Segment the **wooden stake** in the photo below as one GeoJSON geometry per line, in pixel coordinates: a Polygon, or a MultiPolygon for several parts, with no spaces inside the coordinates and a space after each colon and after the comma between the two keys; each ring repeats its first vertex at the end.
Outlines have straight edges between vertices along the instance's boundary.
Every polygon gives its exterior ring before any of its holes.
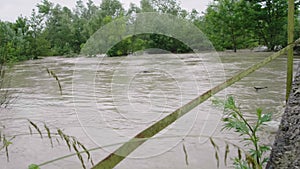
{"type": "MultiPolygon", "coordinates": [[[[290,48],[288,51],[287,68],[287,74],[286,91],[286,101],[288,100],[290,92],[292,87],[293,75],[293,52],[294,52],[293,48],[290,48]]],[[[289,0],[288,3],[288,44],[289,44],[293,43],[294,39],[294,13],[295,7],[294,0],[289,0]]]]}

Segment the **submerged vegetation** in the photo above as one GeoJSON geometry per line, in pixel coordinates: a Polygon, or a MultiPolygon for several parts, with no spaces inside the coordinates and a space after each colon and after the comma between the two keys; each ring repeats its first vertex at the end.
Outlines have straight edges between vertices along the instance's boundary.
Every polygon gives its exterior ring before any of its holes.
{"type": "MultiPolygon", "coordinates": [[[[271,121],[271,113],[262,114],[262,109],[258,108],[256,112],[256,116],[257,118],[255,122],[251,124],[250,120],[246,119],[241,109],[236,103],[236,102],[231,95],[226,101],[222,101],[215,99],[213,101],[214,104],[220,106],[224,108],[224,117],[221,119],[224,123],[223,130],[233,130],[242,137],[240,141],[244,143],[244,148],[241,148],[237,145],[226,142],[225,158],[224,160],[226,165],[226,163],[229,151],[229,145],[231,145],[238,150],[238,157],[233,158],[233,165],[238,169],[261,169],[265,166],[268,161],[266,154],[270,152],[270,147],[262,144],[259,138],[258,133],[263,125],[267,122],[271,121]],[[242,151],[245,154],[242,157],[242,151]]],[[[215,156],[219,164],[219,148],[211,137],[211,142],[216,151],[215,156]]]]}

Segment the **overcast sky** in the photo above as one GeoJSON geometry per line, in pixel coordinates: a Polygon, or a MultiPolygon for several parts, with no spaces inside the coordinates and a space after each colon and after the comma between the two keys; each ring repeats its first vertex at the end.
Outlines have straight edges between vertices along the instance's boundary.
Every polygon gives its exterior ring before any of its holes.
{"type": "MultiPolygon", "coordinates": [[[[32,9],[35,8],[36,4],[42,1],[40,0],[0,0],[0,20],[5,21],[11,21],[11,22],[16,20],[18,16],[22,15],[23,16],[30,16],[32,9]]],[[[199,11],[203,11],[207,8],[206,7],[211,0],[181,0],[181,4],[182,8],[189,10],[193,9],[194,8],[199,11]]],[[[74,8],[76,3],[76,0],[49,0],[50,2],[57,3],[61,4],[62,6],[66,6],[70,8],[74,8]]],[[[139,5],[139,0],[120,0],[120,1],[126,9],[127,8],[131,2],[136,4],[139,5]]],[[[101,0],[93,0],[96,5],[100,4],[101,0]]],[[[82,0],[85,2],[88,0],[82,0]]]]}

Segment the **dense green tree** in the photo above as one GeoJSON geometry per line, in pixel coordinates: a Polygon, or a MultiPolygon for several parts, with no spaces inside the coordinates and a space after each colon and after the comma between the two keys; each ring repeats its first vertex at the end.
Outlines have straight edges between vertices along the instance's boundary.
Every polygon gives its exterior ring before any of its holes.
{"type": "MultiPolygon", "coordinates": [[[[103,0],[99,5],[95,5],[91,0],[84,4],[82,0],[77,0],[75,8],[71,10],[58,4],[54,4],[48,0],[42,0],[37,6],[37,12],[33,10],[32,15],[28,18],[20,16],[14,23],[4,22],[0,22],[0,45],[1,62],[34,58],[38,58],[38,56],[78,54],[85,43],[95,32],[105,25],[124,16],[128,16],[133,21],[137,19],[135,14],[143,12],[150,12],[167,13],[191,21],[205,33],[210,39],[218,50],[229,49],[238,50],[236,49],[249,48],[259,45],[266,45],[272,50],[276,44],[286,45],[286,32],[287,0],[213,0],[202,17],[195,9],[189,12],[181,8],[179,0],[140,0],[140,6],[131,3],[128,10],[125,10],[119,0],[103,0]]],[[[115,33],[120,33],[120,37],[116,37],[119,43],[112,47],[107,54],[111,56],[127,55],[136,51],[151,48],[159,48],[176,53],[190,52],[191,49],[178,40],[171,37],[167,33],[157,34],[149,34],[135,35],[122,39],[121,34],[123,27],[115,33]]],[[[183,27],[178,30],[178,34],[189,34],[183,27]]],[[[152,25],[154,29],[161,30],[163,24],[152,25]]],[[[299,27],[298,19],[295,25],[299,27]]],[[[156,18],[160,24],[160,18],[156,18]]],[[[299,34],[298,29],[295,34],[299,34]]]]}
{"type": "Polygon", "coordinates": [[[180,3],[176,0],[151,0],[154,8],[157,11],[164,13],[173,14],[171,15],[179,16],[179,14],[180,14],[182,10],[180,6],[180,3]]]}
{"type": "Polygon", "coordinates": [[[74,47],[73,49],[71,45],[73,39],[72,39],[74,31],[72,31],[73,21],[73,14],[71,10],[69,8],[65,7],[61,7],[61,6],[57,4],[54,8],[51,4],[49,8],[49,3],[47,3],[42,5],[38,5],[39,9],[39,10],[43,15],[47,17],[46,22],[45,33],[46,39],[50,42],[51,46],[52,52],[55,55],[62,55],[72,53],[74,52],[74,47]],[[43,14],[42,11],[46,11],[43,14]],[[45,8],[48,10],[43,10],[45,8]]]}
{"type": "Polygon", "coordinates": [[[139,13],[143,10],[140,8],[136,5],[132,3],[130,3],[129,8],[127,11],[126,15],[129,16],[133,14],[139,13]]]}
{"type": "Polygon", "coordinates": [[[22,16],[18,17],[16,21],[14,21],[16,22],[12,24],[12,27],[16,33],[21,33],[22,35],[26,35],[27,31],[28,33],[29,27],[27,18],[21,17],[22,16]]]}
{"type": "Polygon", "coordinates": [[[15,31],[11,28],[8,22],[4,22],[0,21],[0,44],[1,42],[0,51],[0,64],[1,66],[7,62],[9,62],[12,58],[11,54],[13,49],[12,40],[15,35],[15,31]]]}
{"type": "Polygon", "coordinates": [[[249,26],[255,34],[261,44],[268,46],[269,49],[273,49],[275,45],[280,45],[278,44],[286,45],[286,37],[287,13],[288,5],[286,0],[246,0],[250,3],[250,8],[247,12],[248,18],[251,22],[249,26]]]}
{"type": "Polygon", "coordinates": [[[88,30],[86,29],[89,19],[94,15],[97,10],[97,8],[93,3],[91,0],[88,1],[86,6],[84,5],[82,0],[80,0],[76,2],[76,6],[73,13],[72,34],[73,35],[72,39],[71,44],[73,48],[74,53],[79,53],[81,49],[82,43],[83,45],[90,36],[88,30]]]}
{"type": "MultiPolygon", "coordinates": [[[[99,6],[94,5],[92,0],[89,0],[85,5],[82,0],[78,0],[74,10],[53,3],[48,0],[42,0],[37,6],[38,12],[33,11],[31,16],[29,19],[20,17],[15,23],[7,24],[12,32],[11,39],[5,44],[7,48],[6,53],[12,56],[17,56],[21,61],[21,58],[38,58],[38,56],[53,55],[66,55],[80,52],[82,47],[89,38],[91,36],[100,28],[114,20],[122,17],[125,15],[135,17],[131,14],[143,12],[155,12],[168,13],[183,18],[187,18],[191,15],[185,10],[181,9],[179,2],[175,0],[165,0],[161,1],[153,0],[140,0],[141,7],[131,4],[129,9],[126,12],[119,0],[103,0],[99,6]]],[[[121,41],[109,51],[107,55],[126,55],[135,51],[150,48],[160,48],[174,52],[185,52],[190,50],[180,42],[171,37],[154,34],[144,34],[142,35],[135,35],[126,39],[118,39],[121,41]]]]}
{"type": "Polygon", "coordinates": [[[123,16],[125,11],[120,2],[121,1],[115,0],[102,0],[102,3],[100,5],[100,9],[106,17],[107,16],[111,16],[113,18],[117,18],[121,16],[123,16]]]}
{"type": "Polygon", "coordinates": [[[117,0],[103,0],[99,7],[91,6],[88,3],[88,11],[92,11],[93,14],[89,16],[91,18],[88,18],[88,22],[85,26],[85,30],[88,34],[90,36],[92,35],[99,29],[103,26],[109,23],[115,19],[119,18],[123,16],[124,16],[125,12],[124,7],[123,9],[121,2],[117,0]]]}
{"type": "Polygon", "coordinates": [[[214,3],[208,7],[204,18],[205,32],[211,40],[217,49],[232,49],[236,52],[237,49],[252,46],[251,41],[253,37],[246,22],[250,22],[247,15],[246,16],[245,11],[249,10],[250,6],[245,1],[241,0],[219,0],[214,3]]]}
{"type": "Polygon", "coordinates": [[[202,22],[203,26],[202,27],[205,32],[214,44],[217,49],[230,49],[247,48],[258,45],[265,45],[272,51],[276,45],[286,45],[287,19],[287,0],[215,0],[207,9],[202,22]]]}
{"type": "Polygon", "coordinates": [[[155,10],[151,0],[142,0],[140,1],[141,11],[144,12],[157,12],[157,10],[155,10]]]}
{"type": "Polygon", "coordinates": [[[18,18],[15,23],[5,22],[1,22],[1,33],[0,37],[1,41],[0,50],[1,63],[9,63],[30,58],[32,56],[29,50],[28,49],[30,48],[30,44],[28,41],[28,33],[30,28],[29,27],[28,21],[26,18],[22,17],[18,17],[18,18]]]}
{"type": "Polygon", "coordinates": [[[14,52],[12,54],[15,58],[15,60],[22,60],[30,57],[31,55],[31,54],[28,50],[28,48],[30,48],[29,44],[27,40],[28,34],[30,27],[29,22],[28,24],[28,19],[21,16],[15,21],[15,22],[10,24],[12,29],[14,30],[14,36],[11,40],[12,43],[14,48],[14,52]],[[19,58],[16,57],[19,56],[19,58]]]}
{"type": "Polygon", "coordinates": [[[45,32],[43,32],[43,27],[44,29],[42,22],[43,22],[43,18],[42,16],[37,14],[35,10],[33,10],[29,21],[30,29],[28,32],[28,34],[27,38],[30,43],[30,47],[29,51],[33,57],[33,58],[37,58],[39,56],[44,56],[51,55],[50,46],[50,42],[46,39],[45,32]]]}
{"type": "Polygon", "coordinates": [[[175,0],[142,0],[140,1],[141,11],[144,12],[158,12],[171,14],[177,16],[186,16],[188,15],[186,10],[183,10],[180,6],[180,5],[179,1],[175,0]]]}
{"type": "Polygon", "coordinates": [[[54,4],[51,2],[47,0],[42,0],[42,2],[37,4],[38,10],[39,8],[39,13],[43,14],[45,16],[50,15],[51,12],[53,8],[54,4]]]}

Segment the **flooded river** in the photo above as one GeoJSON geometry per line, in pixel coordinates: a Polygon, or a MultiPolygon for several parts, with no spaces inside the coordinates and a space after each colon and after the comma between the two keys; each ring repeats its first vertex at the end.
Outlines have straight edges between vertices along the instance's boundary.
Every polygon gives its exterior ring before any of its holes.
{"type": "MultiPolygon", "coordinates": [[[[51,57],[39,60],[33,60],[20,63],[16,65],[6,74],[11,76],[11,84],[9,89],[14,99],[6,109],[1,109],[0,126],[6,126],[2,130],[7,137],[17,135],[9,147],[9,162],[7,162],[5,151],[0,151],[0,168],[15,169],[27,168],[31,164],[40,164],[71,153],[63,140],[58,143],[54,140],[53,148],[46,135],[42,140],[39,135],[30,135],[27,118],[34,122],[42,128],[45,122],[53,132],[59,127],[65,133],[74,136],[84,144],[89,149],[97,147],[103,148],[90,152],[95,163],[106,157],[112,151],[141,131],[186,103],[238,72],[265,58],[270,53],[254,53],[248,52],[230,53],[220,53],[220,59],[218,63],[210,59],[210,54],[152,55],[140,57],[136,56],[108,58],[73,58],[51,57]],[[49,75],[47,69],[54,73],[56,75],[49,75]],[[57,77],[61,86],[61,92],[58,84],[57,77]]],[[[136,168],[140,169],[167,168],[179,169],[186,168],[208,169],[217,167],[214,150],[208,138],[213,136],[220,147],[220,168],[227,168],[231,168],[231,161],[226,167],[222,159],[225,151],[225,140],[239,144],[239,136],[231,132],[225,131],[221,132],[222,124],[220,120],[222,116],[222,110],[213,106],[210,99],[145,143],[115,168],[122,169],[129,169],[136,168]]],[[[266,112],[273,112],[273,121],[261,131],[261,139],[266,144],[271,144],[284,107],[285,98],[286,58],[283,56],[216,95],[223,100],[228,95],[233,95],[248,119],[253,120],[256,108],[260,107],[266,112]],[[268,87],[257,92],[253,87],[268,87]]],[[[78,159],[74,156],[42,166],[42,169],[80,169],[81,165],[78,159]]],[[[234,157],[237,153],[232,150],[229,155],[234,157]]],[[[295,66],[300,62],[296,59],[295,66]]],[[[92,166],[85,161],[88,167],[92,166]]]]}

